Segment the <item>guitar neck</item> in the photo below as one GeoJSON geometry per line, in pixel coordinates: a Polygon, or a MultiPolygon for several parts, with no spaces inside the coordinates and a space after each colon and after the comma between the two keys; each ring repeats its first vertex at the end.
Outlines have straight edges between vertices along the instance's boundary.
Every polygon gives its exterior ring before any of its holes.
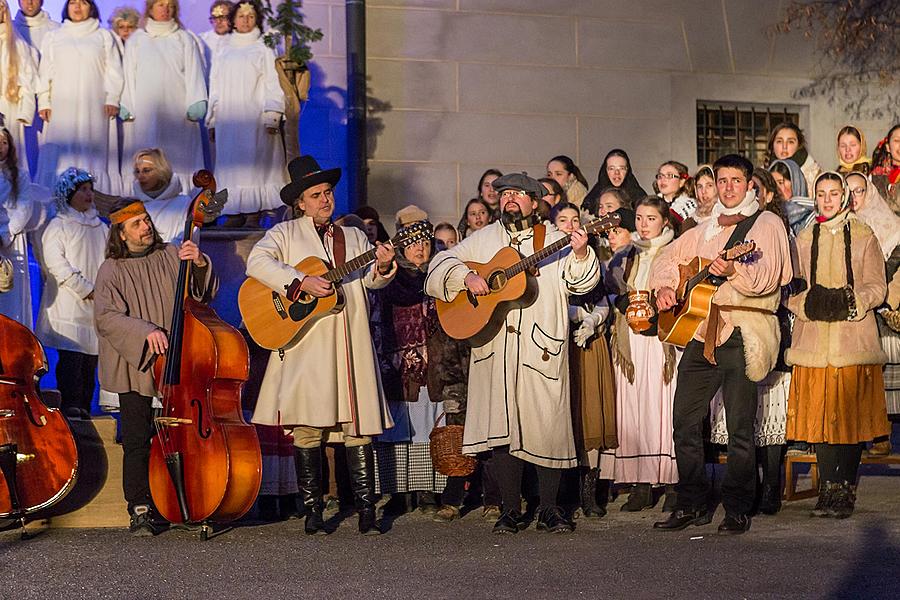
{"type": "Polygon", "coordinates": [[[534,267],[542,261],[551,256],[569,244],[570,234],[547,246],[535,253],[525,258],[504,270],[507,278],[510,278],[522,272],[534,267]]]}
{"type": "Polygon", "coordinates": [[[374,248],[346,262],[345,263],[326,272],[322,277],[332,283],[337,283],[348,275],[367,266],[375,261],[376,255],[374,248]]]}

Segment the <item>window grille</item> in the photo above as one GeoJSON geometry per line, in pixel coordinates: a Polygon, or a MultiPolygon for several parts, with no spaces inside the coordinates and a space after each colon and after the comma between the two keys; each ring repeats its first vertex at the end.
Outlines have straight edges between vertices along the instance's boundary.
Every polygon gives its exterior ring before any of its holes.
{"type": "Polygon", "coordinates": [[[799,110],[795,107],[764,105],[750,105],[704,101],[697,101],[697,164],[712,164],[718,157],[731,153],[736,153],[746,157],[756,165],[763,165],[769,135],[773,127],[783,122],[791,122],[799,124],[799,110]]]}

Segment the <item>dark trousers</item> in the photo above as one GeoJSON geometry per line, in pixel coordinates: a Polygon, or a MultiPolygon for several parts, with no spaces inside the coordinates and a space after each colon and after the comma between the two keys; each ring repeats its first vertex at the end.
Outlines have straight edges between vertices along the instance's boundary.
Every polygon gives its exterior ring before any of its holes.
{"type": "Polygon", "coordinates": [[[151,441],[155,433],[153,421],[154,415],[151,397],[141,395],[135,392],[119,394],[122,443],[124,452],[123,465],[123,486],[124,494],[130,513],[137,505],[152,505],[149,481],[149,464],[151,441]]]}
{"type": "Polygon", "coordinates": [[[96,376],[98,360],[98,356],[71,351],[58,350],[58,361],[56,371],[57,385],[61,395],[61,409],[76,408],[90,412],[90,410],[96,385],[96,376]]]}
{"type": "Polygon", "coordinates": [[[677,509],[696,510],[706,507],[709,485],[704,456],[704,424],[708,419],[710,401],[721,385],[723,393],[729,439],[726,474],[722,487],[722,503],[727,513],[736,516],[750,513],[754,501],[756,480],[756,458],[754,442],[754,423],[757,407],[757,384],[746,377],[743,341],[739,329],[715,351],[716,365],[710,364],[703,355],[703,344],[695,340],[687,345],[679,365],[673,410],[674,442],[679,475],[677,509]]]}
{"type": "MultiPolygon", "coordinates": [[[[499,482],[504,510],[520,510],[523,472],[526,465],[524,461],[509,454],[509,446],[495,448],[492,463],[495,468],[495,475],[499,482]]],[[[557,506],[557,498],[562,470],[535,465],[537,475],[541,507],[557,506]]]]}
{"type": "Polygon", "coordinates": [[[834,483],[847,482],[851,485],[856,485],[863,447],[861,444],[823,444],[816,443],[815,448],[820,480],[834,483]]]}

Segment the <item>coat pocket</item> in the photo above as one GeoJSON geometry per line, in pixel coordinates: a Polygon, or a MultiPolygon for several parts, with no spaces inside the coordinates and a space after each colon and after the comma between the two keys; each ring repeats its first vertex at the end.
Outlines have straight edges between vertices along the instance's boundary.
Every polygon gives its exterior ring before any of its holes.
{"type": "Polygon", "coordinates": [[[554,337],[550,335],[536,323],[532,327],[530,339],[526,341],[523,350],[523,364],[526,368],[535,371],[545,378],[555,380],[559,380],[563,359],[563,352],[565,348],[566,340],[554,337]]]}

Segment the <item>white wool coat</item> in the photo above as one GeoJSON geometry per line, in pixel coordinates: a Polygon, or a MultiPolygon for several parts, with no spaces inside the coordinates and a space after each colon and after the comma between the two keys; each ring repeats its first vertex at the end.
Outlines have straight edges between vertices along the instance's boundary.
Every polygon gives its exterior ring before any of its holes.
{"type": "MultiPolygon", "coordinates": [[[[308,331],[297,345],[286,351],[282,359],[277,351],[271,354],[253,417],[253,423],[289,428],[300,425],[321,428],[329,428],[348,423],[350,435],[376,436],[393,425],[384,397],[369,325],[369,313],[366,289],[376,289],[386,286],[396,271],[396,265],[387,276],[379,275],[374,265],[345,278],[342,285],[346,304],[341,312],[323,317],[308,331]]],[[[330,263],[333,250],[332,237],[326,236],[324,246],[310,217],[301,217],[274,225],[251,250],[247,263],[247,274],[281,294],[293,280],[305,276],[292,267],[307,257],[316,256],[330,263]]],[[[344,227],[347,261],[372,249],[364,234],[357,229],[344,227]]],[[[333,441],[343,441],[338,434],[333,441]]]]}
{"type": "Polygon", "coordinates": [[[60,172],[74,165],[93,174],[95,189],[106,192],[116,188],[110,186],[110,177],[118,177],[117,173],[109,174],[108,169],[109,137],[110,120],[105,113],[104,105],[119,106],[123,84],[121,63],[113,36],[109,31],[100,28],[96,18],[75,23],[68,19],[61,27],[46,34],[42,42],[39,72],[38,109],[51,109],[50,121],[43,126],[43,135],[35,182],[52,189],[60,172]]]}
{"type": "MultiPolygon", "coordinates": [[[[601,275],[599,263],[592,249],[588,248],[588,257],[578,261],[567,247],[539,265],[538,298],[530,307],[509,311],[504,326],[494,339],[483,346],[472,348],[470,362],[467,412],[462,450],[469,455],[508,445],[510,454],[528,462],[552,468],[568,468],[577,466],[570,405],[570,386],[568,372],[568,299],[570,295],[588,292],[599,283],[601,275]]],[[[534,253],[532,228],[512,235],[499,221],[472,234],[455,247],[440,253],[432,259],[425,285],[426,293],[441,300],[450,301],[466,287],[464,281],[470,271],[464,261],[489,262],[496,252],[518,240],[520,254],[527,256],[534,253]]],[[[548,226],[545,241],[546,246],[563,237],[563,233],[548,226]]]]}
{"type": "Polygon", "coordinates": [[[163,149],[183,189],[190,190],[192,173],[204,166],[199,124],[188,119],[187,110],[196,103],[207,100],[207,90],[198,40],[190,33],[178,27],[174,22],[160,23],[147,19],[146,30],[138,29],[125,44],[124,67],[125,86],[122,103],[134,119],[123,124],[123,149],[122,180],[126,189],[134,179],[131,159],[138,150],[150,147],[158,147],[163,149]]]}
{"type": "Polygon", "coordinates": [[[221,43],[212,63],[207,128],[215,131],[217,181],[221,187],[229,189],[229,200],[222,214],[242,214],[275,209],[282,205],[279,192],[286,182],[285,152],[281,134],[268,134],[267,127],[277,128],[284,112],[284,97],[275,68],[275,56],[272,50],[263,44],[259,30],[255,29],[248,33],[232,33],[221,43]]]}
{"type": "Polygon", "coordinates": [[[41,299],[41,308],[35,332],[44,345],[58,349],[94,355],[98,354],[98,342],[94,322],[93,300],[86,299],[93,291],[97,272],[104,259],[109,227],[100,220],[94,207],[83,213],[70,208],[54,217],[46,227],[41,237],[41,255],[45,272],[43,293],[41,299]]]}

